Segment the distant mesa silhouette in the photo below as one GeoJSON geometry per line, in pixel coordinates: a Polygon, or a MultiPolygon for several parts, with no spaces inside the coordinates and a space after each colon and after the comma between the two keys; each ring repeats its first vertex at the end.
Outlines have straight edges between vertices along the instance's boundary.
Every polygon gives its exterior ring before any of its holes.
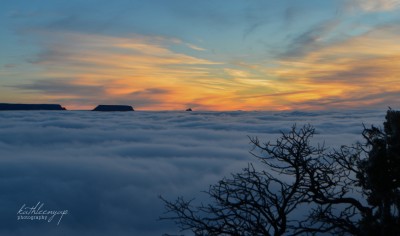
{"type": "Polygon", "coordinates": [[[65,110],[67,109],[58,104],[18,104],[4,103],[0,103],[0,111],[13,110],[65,110]]]}
{"type": "Polygon", "coordinates": [[[133,111],[135,110],[131,107],[133,106],[123,105],[99,105],[92,111],[105,111],[109,112],[118,111],[133,111]]]}
{"type": "Polygon", "coordinates": [[[192,108],[188,108],[188,109],[185,110],[187,111],[193,111],[192,108]]]}

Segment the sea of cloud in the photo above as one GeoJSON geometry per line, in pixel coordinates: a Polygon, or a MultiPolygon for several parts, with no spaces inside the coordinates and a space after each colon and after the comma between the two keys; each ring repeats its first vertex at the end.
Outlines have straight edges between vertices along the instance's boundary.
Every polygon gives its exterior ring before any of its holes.
{"type": "Polygon", "coordinates": [[[271,112],[146,112],[142,111],[119,113],[102,113],[86,111],[70,111],[0,112],[0,235],[161,235],[165,233],[180,233],[172,222],[158,220],[164,211],[163,203],[158,199],[159,195],[171,200],[179,196],[206,200],[206,196],[201,192],[220,179],[244,168],[250,162],[254,162],[258,169],[262,167],[249,152],[251,148],[248,137],[258,137],[263,141],[273,140],[279,136],[281,131],[287,131],[295,123],[299,126],[310,123],[315,127],[317,132],[313,142],[325,142],[325,146],[334,147],[362,140],[360,135],[364,124],[382,126],[385,114],[385,110],[377,111],[271,112]],[[33,220],[17,220],[17,213],[23,205],[34,206],[39,202],[44,203],[43,210],[68,210],[68,214],[63,217],[59,225],[57,215],[52,222],[33,220]]]}

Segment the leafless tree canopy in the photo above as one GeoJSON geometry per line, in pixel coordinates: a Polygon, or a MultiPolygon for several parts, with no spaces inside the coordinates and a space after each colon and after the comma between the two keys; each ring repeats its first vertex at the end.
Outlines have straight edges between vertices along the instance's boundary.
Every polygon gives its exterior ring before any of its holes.
{"type": "Polygon", "coordinates": [[[400,112],[389,110],[382,130],[375,127],[365,128],[362,135],[367,143],[343,146],[338,150],[330,150],[321,145],[314,146],[310,143],[316,130],[309,124],[299,128],[293,126],[289,133],[284,133],[274,142],[263,143],[257,138],[250,138],[253,148],[251,153],[266,167],[259,171],[251,164],[241,172],[221,180],[206,191],[212,201],[207,204],[194,205],[192,200],[186,200],[181,197],[172,202],[163,198],[167,212],[161,219],[173,220],[184,231],[190,231],[196,235],[314,235],[322,234],[343,235],[400,235],[400,112]]]}

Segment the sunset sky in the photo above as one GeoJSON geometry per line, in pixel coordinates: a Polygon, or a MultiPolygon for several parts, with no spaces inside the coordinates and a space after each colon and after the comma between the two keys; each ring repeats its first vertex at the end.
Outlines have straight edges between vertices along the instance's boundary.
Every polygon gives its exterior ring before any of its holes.
{"type": "Polygon", "coordinates": [[[59,103],[70,109],[89,109],[99,104],[122,104],[131,105],[138,110],[181,110],[191,107],[197,110],[312,110],[397,107],[400,102],[400,0],[286,0],[125,0],[5,0],[0,2],[0,102],[21,103],[59,103]]]}

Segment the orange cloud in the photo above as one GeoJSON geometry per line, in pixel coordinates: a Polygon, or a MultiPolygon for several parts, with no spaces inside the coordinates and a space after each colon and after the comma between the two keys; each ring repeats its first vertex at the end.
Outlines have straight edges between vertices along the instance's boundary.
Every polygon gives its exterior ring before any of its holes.
{"type": "Polygon", "coordinates": [[[34,76],[42,80],[18,88],[40,93],[42,98],[54,101],[60,101],[69,108],[90,108],[99,103],[123,103],[133,105],[138,109],[159,110],[182,110],[189,106],[196,109],[215,110],[276,110],[299,109],[319,109],[367,106],[387,106],[400,97],[400,44],[400,36],[395,29],[388,27],[374,30],[360,36],[302,53],[302,56],[295,59],[285,58],[277,60],[273,59],[266,59],[257,63],[237,62],[221,62],[199,57],[195,52],[212,57],[199,47],[176,39],[135,35],[128,38],[86,34],[68,33],[45,34],[49,39],[43,52],[34,60],[34,64],[43,71],[34,76]],[[57,40],[58,36],[64,40],[57,40]]]}
{"type": "MultiPolygon", "coordinates": [[[[110,102],[124,100],[128,101],[132,98],[131,104],[147,109],[182,109],[192,100],[210,93],[202,89],[200,84],[210,84],[212,67],[221,63],[219,63],[170,50],[168,46],[175,45],[191,48],[197,50],[203,50],[199,47],[176,40],[157,37],[147,37],[135,35],[130,38],[123,38],[107,36],[70,33],[62,33],[55,36],[45,34],[49,37],[62,37],[64,43],[53,43],[46,46],[47,50],[36,57],[35,64],[45,69],[45,73],[40,76],[53,80],[57,78],[70,78],[69,83],[75,86],[103,86],[105,90],[102,98],[106,97],[110,102]],[[136,104],[131,94],[153,88],[159,88],[169,92],[154,94],[140,94],[141,99],[147,98],[152,101],[159,100],[159,104],[153,103],[136,104]],[[194,85],[193,81],[198,81],[194,85]]],[[[70,104],[70,107],[81,107],[81,104],[70,104]]],[[[51,94],[52,99],[58,99],[57,94],[51,94]]],[[[79,101],[79,95],[72,96],[79,101]]]]}
{"type": "Polygon", "coordinates": [[[323,48],[319,50],[310,52],[302,58],[295,61],[285,60],[279,62],[280,66],[271,71],[276,77],[286,81],[284,88],[288,91],[293,91],[310,90],[314,92],[303,93],[284,97],[297,106],[308,108],[324,108],[318,105],[317,101],[329,100],[331,105],[336,101],[338,106],[353,107],[376,104],[390,101],[384,101],[377,98],[373,101],[362,101],[359,99],[360,95],[371,94],[381,94],[383,98],[385,93],[400,93],[400,51],[400,35],[398,35],[390,28],[382,28],[354,38],[323,48]]]}
{"type": "Polygon", "coordinates": [[[193,45],[174,39],[134,35],[130,38],[125,38],[97,35],[93,35],[61,32],[55,35],[48,35],[44,33],[46,37],[54,37],[51,42],[63,42],[46,44],[46,50],[37,57],[34,63],[43,69],[44,73],[36,76],[51,81],[51,86],[45,85],[42,80],[29,86],[22,86],[18,88],[33,90],[42,93],[41,97],[56,101],[61,101],[68,107],[72,109],[81,108],[89,108],[98,103],[128,103],[140,109],[159,110],[181,110],[189,106],[199,109],[210,110],[228,110],[281,109],[281,104],[274,99],[261,100],[254,97],[260,93],[264,94],[270,91],[270,83],[256,67],[217,62],[171,50],[171,46],[188,47],[197,51],[201,49],[193,45]],[[50,91],[61,91],[61,87],[69,88],[60,93],[55,93],[50,91]],[[60,36],[65,40],[56,40],[60,36]]]}

